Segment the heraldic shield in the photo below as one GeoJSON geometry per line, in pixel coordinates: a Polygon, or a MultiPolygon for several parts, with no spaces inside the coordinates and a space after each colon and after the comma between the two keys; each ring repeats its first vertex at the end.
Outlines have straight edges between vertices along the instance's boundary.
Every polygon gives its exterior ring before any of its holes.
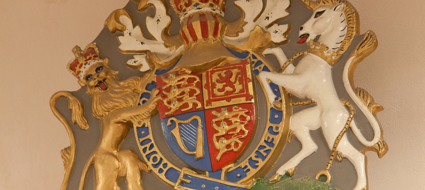
{"type": "Polygon", "coordinates": [[[262,172],[270,169],[270,164],[276,161],[285,145],[288,132],[288,94],[278,86],[272,83],[268,84],[277,97],[276,101],[286,106],[286,109],[280,110],[266,104],[258,104],[260,98],[267,100],[267,96],[264,96],[264,87],[260,82],[258,76],[261,72],[270,72],[270,67],[263,58],[250,52],[242,53],[227,49],[234,57],[221,60],[214,67],[200,72],[174,66],[167,70],[157,70],[140,98],[140,105],[146,104],[153,96],[162,98],[157,105],[163,136],[168,146],[175,155],[189,167],[178,168],[160,152],[153,137],[151,122],[135,125],[136,135],[141,153],[152,167],[154,172],[163,180],[174,187],[188,187],[194,189],[202,189],[203,186],[241,189],[249,189],[252,185],[252,180],[262,172]],[[261,127],[256,127],[260,113],[256,110],[265,108],[267,111],[261,114],[268,118],[261,127]],[[190,183],[184,182],[190,178],[190,183]],[[199,175],[203,172],[207,175],[199,175]]]}
{"type": "Polygon", "coordinates": [[[70,136],[71,146],[61,151],[66,169],[62,190],[67,189],[67,183],[90,186],[90,180],[84,180],[93,164],[95,190],[120,189],[120,178],[125,176],[129,189],[142,189],[142,177],[148,189],[174,189],[179,190],[202,189],[286,189],[285,182],[298,183],[285,178],[297,172],[294,177],[310,177],[317,180],[309,180],[316,188],[325,184],[319,181],[331,182],[335,185],[357,190],[367,189],[365,151],[376,151],[381,158],[389,150],[383,138],[381,127],[375,116],[382,108],[366,90],[355,88],[352,78],[356,65],[377,48],[377,38],[372,31],[358,37],[358,16],[354,7],[346,0],[276,0],[237,0],[229,4],[224,0],[157,1],[130,1],[127,7],[114,11],[105,22],[106,26],[96,43],[91,43],[83,50],[78,46],[73,48],[74,58],[68,63],[68,70],[77,78],[78,82],[92,99],[92,114],[99,122],[90,125],[100,125],[102,132],[98,145],[91,156],[77,153],[77,147],[86,147],[85,141],[77,141],[85,136],[81,131],[73,130],[56,108],[55,101],[62,97],[68,98],[73,117],[68,121],[76,122],[83,131],[89,129],[82,104],[75,96],[85,96],[68,92],[58,92],[51,98],[51,106],[54,113],[64,124],[70,136]],[[76,164],[76,171],[83,171],[80,182],[76,181],[76,172],[72,172],[75,156],[83,156],[78,160],[87,160],[86,165],[76,164]],[[334,161],[343,161],[346,157],[354,167],[331,167],[334,161]],[[134,132],[136,143],[125,144],[127,134],[134,132]],[[300,151],[293,143],[285,148],[294,136],[299,141],[300,151]],[[301,22],[300,16],[307,18],[304,14],[311,15],[309,20],[301,22]],[[176,18],[169,16],[170,8],[174,9],[176,18]],[[225,18],[225,6],[232,14],[225,18]],[[134,74],[130,69],[138,69],[141,73],[134,74]],[[322,133],[309,133],[321,128],[322,133]],[[369,137],[362,134],[364,130],[368,130],[369,137]],[[347,179],[353,179],[351,185],[346,183],[347,179]],[[234,10],[241,13],[237,19],[234,10]],[[114,47],[111,41],[118,41],[114,47]]]}
{"type": "Polygon", "coordinates": [[[163,131],[168,144],[175,154],[186,163],[195,168],[206,171],[215,171],[228,165],[234,161],[243,151],[245,147],[249,144],[255,125],[255,108],[252,75],[250,65],[246,59],[229,61],[222,66],[215,67],[202,73],[191,72],[187,70],[181,70],[157,76],[157,86],[163,99],[158,105],[159,112],[163,131]]]}

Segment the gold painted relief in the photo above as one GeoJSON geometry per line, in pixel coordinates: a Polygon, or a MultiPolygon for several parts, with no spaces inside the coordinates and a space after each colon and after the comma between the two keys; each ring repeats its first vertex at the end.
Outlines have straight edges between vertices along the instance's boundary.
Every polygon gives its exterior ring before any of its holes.
{"type": "Polygon", "coordinates": [[[203,87],[204,104],[206,108],[214,108],[229,105],[233,105],[243,103],[253,103],[254,90],[252,80],[252,74],[251,67],[247,64],[243,65],[244,61],[241,65],[239,60],[235,61],[232,61],[225,65],[209,71],[202,75],[203,84],[204,88],[203,87]]]}
{"type": "Polygon", "coordinates": [[[216,82],[216,86],[213,90],[214,94],[218,96],[222,96],[226,94],[226,92],[230,92],[239,93],[243,88],[242,84],[240,84],[239,79],[242,77],[239,69],[232,69],[228,71],[224,71],[216,72],[212,75],[212,80],[215,84],[216,82]],[[230,77],[230,80],[231,84],[227,84],[224,80],[225,77],[230,77]]]}
{"type": "Polygon", "coordinates": [[[228,112],[226,108],[222,108],[221,112],[214,111],[211,113],[217,117],[213,119],[213,127],[218,132],[214,134],[213,139],[215,147],[219,152],[216,158],[217,161],[220,161],[221,157],[225,152],[231,151],[238,152],[242,146],[243,142],[239,140],[244,138],[248,136],[248,131],[244,126],[251,120],[250,116],[245,114],[250,111],[240,107],[234,106],[232,111],[228,112]],[[226,139],[223,135],[232,135],[231,139],[226,139]],[[231,125],[227,125],[227,121],[231,121],[231,125]],[[217,121],[221,124],[216,125],[217,121]],[[242,134],[239,133],[242,131],[242,134]]]}
{"type": "Polygon", "coordinates": [[[190,84],[195,84],[201,80],[195,75],[189,75],[187,74],[178,76],[177,78],[175,74],[169,74],[169,77],[167,78],[162,77],[163,81],[168,84],[162,87],[163,91],[167,98],[164,99],[164,104],[171,110],[167,112],[166,111],[165,115],[170,115],[177,111],[180,108],[185,105],[188,107],[181,109],[182,112],[192,109],[193,105],[196,105],[197,110],[202,107],[200,102],[197,100],[196,96],[201,93],[200,89],[193,85],[188,85],[188,79],[193,78],[196,80],[190,84]],[[164,90],[169,87],[172,89],[168,92],[164,90]]]}
{"type": "Polygon", "coordinates": [[[50,100],[50,106],[53,113],[61,122],[65,127],[69,136],[70,140],[70,146],[65,148],[61,152],[61,156],[64,164],[64,168],[65,172],[63,181],[60,190],[66,190],[68,183],[69,178],[75,161],[75,157],[76,147],[75,138],[70,125],[66,120],[64,116],[59,113],[56,106],[56,102],[60,97],[64,97],[68,99],[69,103],[69,107],[72,111],[72,122],[77,124],[81,129],[86,130],[89,128],[87,121],[84,117],[83,110],[83,106],[80,101],[71,94],[72,93],[61,91],[63,92],[58,92],[53,95],[50,100]]]}
{"type": "Polygon", "coordinates": [[[167,126],[170,126],[173,120],[176,125],[176,126],[171,132],[177,140],[177,142],[180,148],[186,153],[192,155],[196,155],[197,160],[204,157],[205,153],[203,148],[204,144],[202,124],[201,125],[202,121],[200,117],[195,115],[191,118],[187,120],[183,121],[179,120],[175,118],[170,118],[172,119],[168,120],[167,126]],[[193,120],[197,120],[198,123],[196,135],[196,150],[192,152],[188,150],[188,149],[184,144],[181,133],[180,132],[180,128],[179,124],[184,123],[182,124],[187,124],[193,121],[193,120]]]}
{"type": "Polygon", "coordinates": [[[60,190],[67,190],[69,183],[78,184],[80,190],[90,181],[85,179],[93,174],[95,190],[122,189],[119,178],[124,177],[128,190],[155,189],[159,183],[167,184],[170,189],[186,190],[197,189],[267,189],[271,188],[284,189],[281,181],[292,181],[285,178],[299,172],[304,175],[303,159],[315,153],[319,144],[312,143],[309,131],[322,127],[325,140],[330,149],[330,158],[325,168],[316,175],[316,180],[324,180],[316,187],[329,187],[342,181],[329,170],[335,159],[341,162],[349,160],[354,166],[357,182],[353,190],[367,189],[365,151],[375,151],[380,158],[388,152],[388,146],[383,137],[383,130],[376,118],[376,113],[383,109],[366,90],[354,86],[353,78],[356,66],[377,48],[377,37],[372,31],[368,31],[358,45],[353,38],[359,34],[359,18],[354,6],[345,0],[235,0],[233,6],[226,6],[226,0],[134,0],[126,8],[114,11],[105,21],[105,30],[97,40],[99,44],[114,44],[118,42],[116,46],[104,45],[98,49],[96,43],[91,43],[83,50],[77,46],[73,48],[75,58],[69,62],[67,68],[75,77],[90,99],[77,99],[78,94],[62,91],[53,95],[50,102],[53,113],[64,125],[69,135],[71,145],[60,151],[66,173],[60,190]],[[59,113],[56,102],[66,98],[72,112],[71,120],[83,130],[89,129],[88,115],[99,121],[101,132],[97,146],[82,168],[75,169],[76,151],[79,146],[67,118],[59,113]],[[301,6],[306,6],[311,16],[303,25],[288,13],[301,6]],[[362,151],[357,151],[350,143],[344,133],[351,129],[363,146],[362,151]],[[332,68],[339,64],[344,64],[342,88],[337,89],[333,82],[338,75],[332,68]],[[299,153],[283,150],[295,137],[304,145],[299,153]],[[134,133],[139,154],[132,148],[122,145],[128,133],[134,133]],[[118,80],[118,71],[125,73],[127,69],[139,69],[141,76],[127,76],[126,80],[118,80]],[[126,63],[110,63],[108,58],[101,59],[99,49],[105,52],[120,51],[106,56],[113,60],[126,60],[126,63]],[[225,8],[240,12],[240,17],[226,21],[225,8]],[[370,126],[375,134],[373,141],[365,139],[362,130],[370,126]],[[92,113],[84,115],[82,102],[92,102],[92,113]],[[293,156],[280,167],[273,166],[288,155],[293,156]],[[292,115],[292,106],[302,106],[297,113],[292,115]],[[291,101],[291,95],[306,99],[300,101],[291,101]],[[153,181],[142,181],[141,175],[147,175],[153,181]],[[104,43],[105,38],[117,41],[104,43]],[[174,11],[177,16],[170,17],[170,11],[174,11]],[[150,11],[149,15],[137,13],[150,11]],[[349,94],[342,99],[339,94],[349,94]],[[366,121],[356,121],[357,117],[366,121]],[[82,170],[81,175],[74,172],[82,170]],[[262,179],[267,175],[272,178],[262,179]]]}
{"type": "MultiPolygon", "coordinates": [[[[78,46],[74,48],[76,58],[70,62],[68,66],[70,71],[79,79],[79,84],[83,86],[87,86],[87,93],[92,96],[93,100],[92,110],[94,116],[101,121],[103,131],[101,139],[96,150],[86,163],[81,178],[79,189],[83,189],[85,180],[89,167],[93,164],[95,176],[95,190],[108,189],[119,189],[118,181],[119,177],[126,177],[128,186],[133,189],[141,189],[141,175],[140,171],[151,171],[150,167],[140,160],[132,150],[120,150],[120,145],[127,134],[132,124],[137,124],[143,122],[155,113],[155,103],[161,100],[159,97],[152,99],[144,106],[133,107],[138,104],[138,97],[141,90],[141,86],[145,85],[144,81],[149,78],[149,74],[145,78],[137,77],[120,82],[116,76],[117,72],[108,67],[109,62],[108,59],[100,59],[98,50],[95,44],[89,44],[84,53],[78,46]],[[85,69],[81,69],[83,64],[85,69]]],[[[69,93],[61,92],[53,96],[51,100],[51,105],[54,112],[59,118],[63,118],[57,112],[55,108],[55,102],[59,97],[63,96],[71,100],[70,104],[73,111],[73,122],[77,122],[83,129],[89,129],[82,111],[82,104],[73,96],[69,93]]],[[[66,174],[64,182],[68,180],[69,172],[71,171],[75,156],[75,144],[72,131],[68,130],[71,138],[71,147],[69,151],[61,151],[67,168],[66,174]]],[[[65,182],[60,189],[66,189],[67,185],[65,182]]],[[[64,120],[64,125],[69,126],[64,120]]]]}

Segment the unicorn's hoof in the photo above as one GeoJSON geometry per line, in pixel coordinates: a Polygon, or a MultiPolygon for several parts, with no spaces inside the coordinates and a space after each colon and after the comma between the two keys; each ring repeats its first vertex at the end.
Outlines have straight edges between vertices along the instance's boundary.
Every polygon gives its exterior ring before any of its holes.
{"type": "Polygon", "coordinates": [[[288,169],[287,172],[289,175],[289,176],[293,176],[295,172],[297,169],[297,167],[293,167],[295,168],[288,169]]]}
{"type": "Polygon", "coordinates": [[[282,176],[278,173],[276,173],[276,174],[272,176],[269,180],[270,183],[274,183],[279,181],[281,177],[282,176]]]}

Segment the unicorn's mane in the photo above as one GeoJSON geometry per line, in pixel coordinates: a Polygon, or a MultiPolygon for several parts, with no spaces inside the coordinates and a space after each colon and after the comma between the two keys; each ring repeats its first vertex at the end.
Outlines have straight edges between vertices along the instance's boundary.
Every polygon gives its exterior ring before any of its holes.
{"type": "MultiPolygon", "coordinates": [[[[337,51],[337,54],[343,54],[348,48],[351,44],[356,34],[359,33],[358,15],[356,10],[349,2],[345,1],[344,3],[345,3],[344,9],[343,11],[345,15],[347,23],[347,32],[345,37],[341,45],[337,51]]],[[[329,0],[332,1],[344,1],[342,0],[329,0]]]]}

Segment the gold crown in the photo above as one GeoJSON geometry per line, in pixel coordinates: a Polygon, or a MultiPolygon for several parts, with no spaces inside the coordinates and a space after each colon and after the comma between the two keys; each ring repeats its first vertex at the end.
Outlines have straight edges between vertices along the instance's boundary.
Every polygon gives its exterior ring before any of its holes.
{"type": "Polygon", "coordinates": [[[104,61],[100,59],[99,52],[99,51],[95,43],[90,43],[83,51],[79,46],[75,46],[72,50],[75,56],[75,58],[69,62],[67,67],[70,72],[76,77],[80,79],[82,79],[84,73],[89,67],[95,63],[104,61]]]}
{"type": "Polygon", "coordinates": [[[225,8],[224,10],[226,0],[170,0],[171,5],[179,17],[180,18],[184,17],[192,12],[201,11],[201,10],[219,13],[223,16],[225,8]]]}
{"type": "Polygon", "coordinates": [[[330,65],[332,66],[336,64],[340,59],[341,58],[341,54],[339,54],[333,51],[329,51],[329,47],[325,45],[318,42],[314,42],[313,40],[310,40],[309,43],[308,53],[310,53],[320,57],[324,60],[330,65]]]}

